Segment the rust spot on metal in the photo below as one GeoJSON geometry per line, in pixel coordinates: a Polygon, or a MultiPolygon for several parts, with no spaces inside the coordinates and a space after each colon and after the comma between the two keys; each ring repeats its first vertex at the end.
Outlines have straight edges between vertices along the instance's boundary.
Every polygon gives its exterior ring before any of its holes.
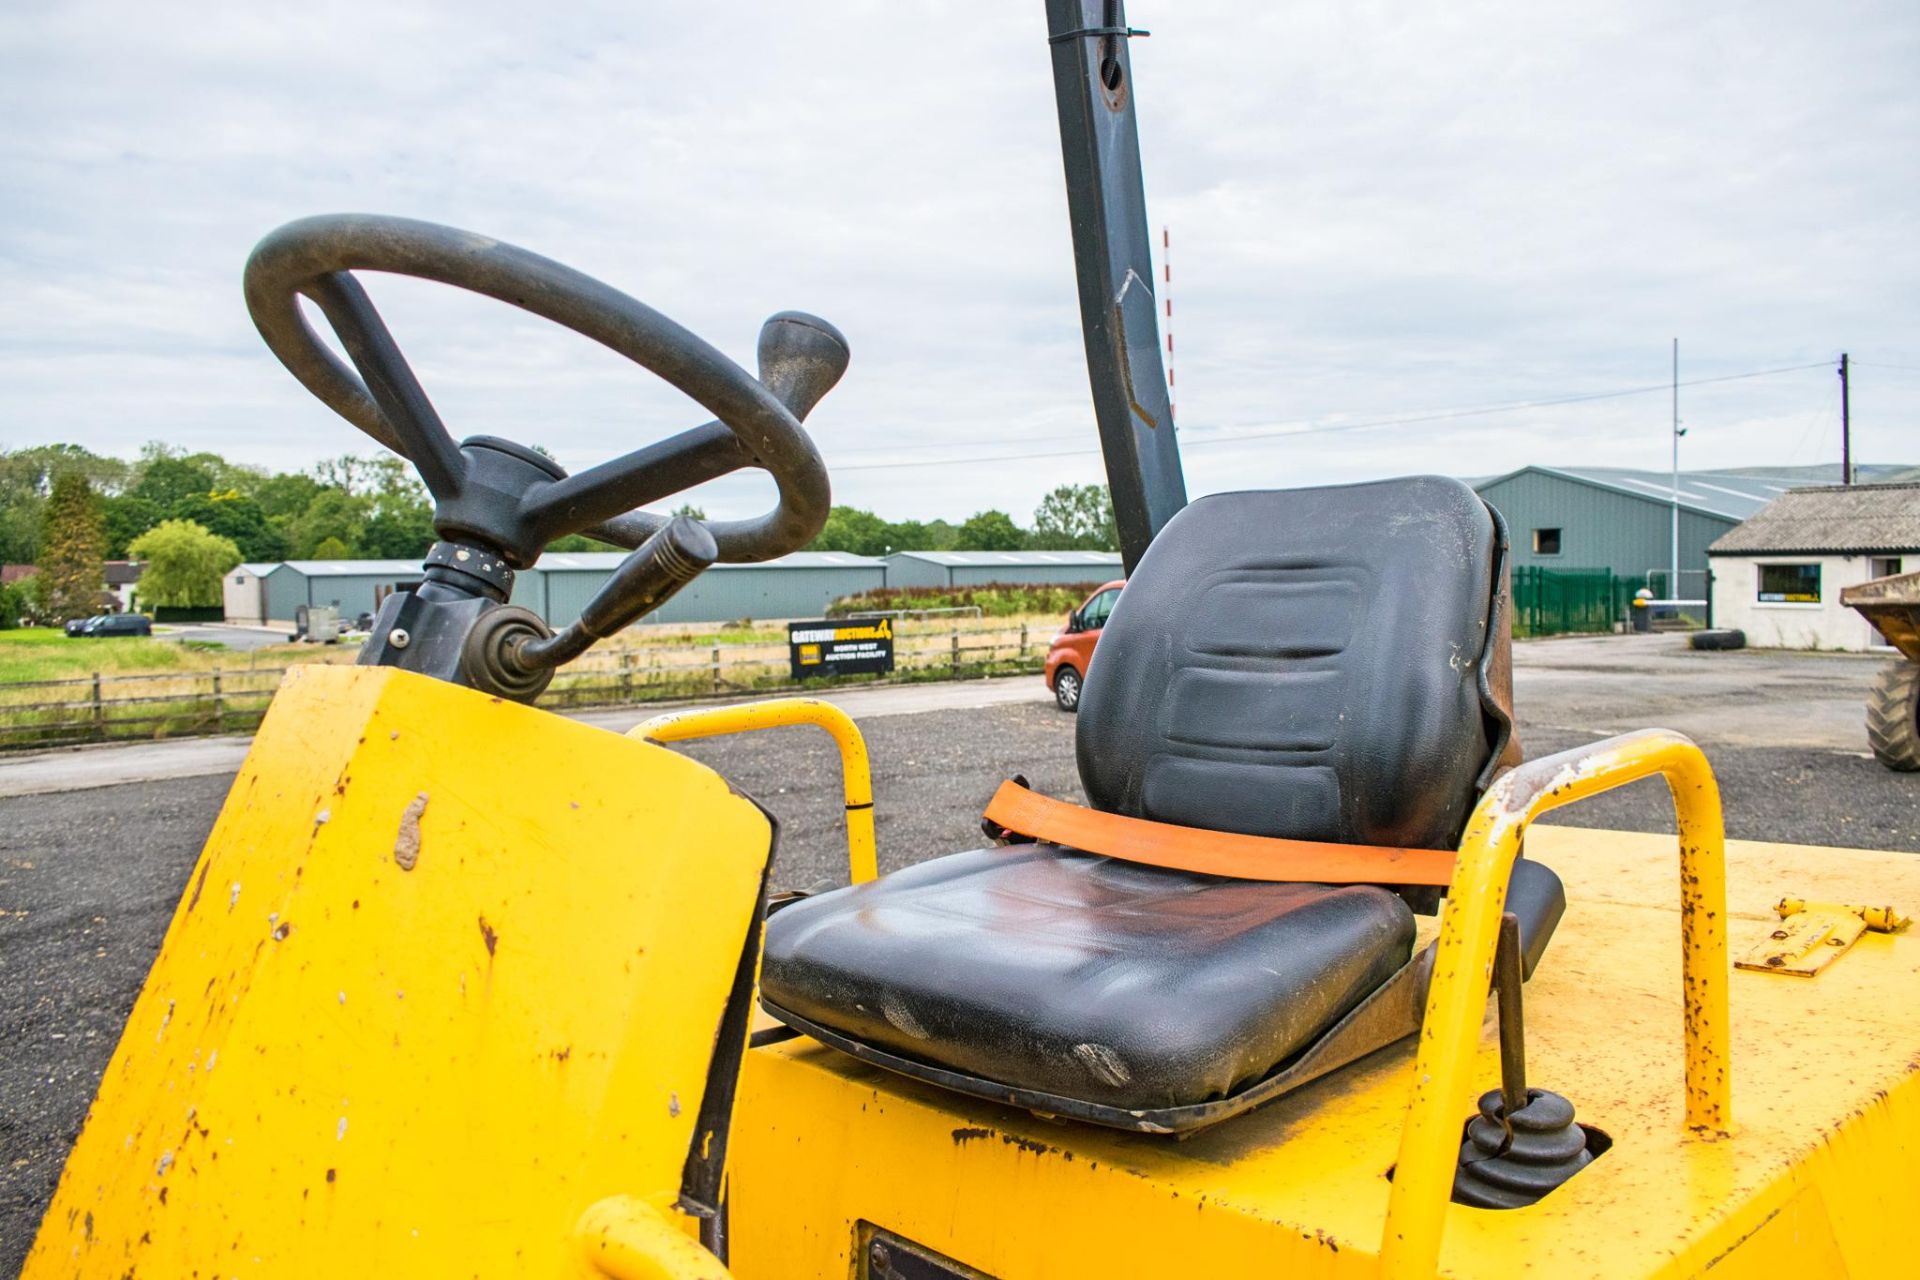
{"type": "MultiPolygon", "coordinates": [[[[570,1059],[572,1050],[570,1045],[560,1049],[552,1051],[550,1055],[556,1062],[564,1063],[570,1059]]],[[[672,1113],[677,1115],[677,1096],[676,1094],[672,1113]]]]}
{"type": "Polygon", "coordinates": [[[271,934],[275,941],[284,941],[291,932],[291,923],[284,921],[274,927],[271,934]]]}
{"type": "Polygon", "coordinates": [[[959,1127],[951,1131],[952,1142],[957,1146],[962,1146],[969,1142],[997,1136],[1002,1143],[1036,1155],[1067,1154],[1047,1144],[1015,1134],[995,1131],[984,1127],[959,1127]]]}
{"type": "Polygon", "coordinates": [[[203,864],[199,875],[196,880],[187,908],[188,911],[192,911],[199,901],[210,870],[210,864],[203,864]]]}
{"type": "Polygon", "coordinates": [[[328,1168],[325,1173],[325,1181],[330,1184],[336,1182],[336,1169],[332,1168],[328,1168]]]}
{"type": "Polygon", "coordinates": [[[478,926],[488,953],[490,957],[494,955],[496,950],[498,937],[497,931],[490,926],[482,914],[478,918],[478,926]]]}
{"type": "Polygon", "coordinates": [[[409,803],[402,816],[394,849],[394,861],[405,871],[411,871],[416,865],[421,849],[421,818],[428,803],[429,795],[422,791],[409,803]]]}

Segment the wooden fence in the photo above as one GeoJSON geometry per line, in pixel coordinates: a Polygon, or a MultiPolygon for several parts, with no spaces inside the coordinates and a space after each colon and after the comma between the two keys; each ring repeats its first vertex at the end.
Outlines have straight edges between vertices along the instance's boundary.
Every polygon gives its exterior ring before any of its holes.
{"type": "MultiPolygon", "coordinates": [[[[288,667],[234,667],[172,673],[110,674],[0,685],[0,752],[105,741],[212,735],[251,731],[258,723],[288,667]]],[[[700,698],[801,686],[791,680],[785,643],[639,647],[599,647],[559,671],[539,704],[547,709],[572,709],[700,698]]],[[[806,682],[806,687],[949,679],[1038,672],[1044,660],[1047,636],[1033,634],[1027,625],[990,623],[896,632],[896,672],[890,677],[844,677],[806,682]]]]}

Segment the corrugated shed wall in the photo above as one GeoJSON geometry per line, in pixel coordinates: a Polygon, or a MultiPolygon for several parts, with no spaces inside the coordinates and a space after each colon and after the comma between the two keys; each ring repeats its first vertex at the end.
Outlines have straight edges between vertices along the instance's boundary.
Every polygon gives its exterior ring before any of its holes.
{"type": "Polygon", "coordinates": [[[389,573],[376,575],[307,575],[289,565],[282,565],[265,576],[267,614],[270,621],[293,621],[299,605],[338,605],[342,618],[348,621],[361,612],[376,612],[376,588],[418,582],[418,575],[403,577],[389,573]]]}
{"type": "MultiPolygon", "coordinates": [[[[651,622],[720,622],[743,618],[767,619],[817,617],[834,598],[885,586],[886,572],[881,566],[836,566],[832,567],[746,566],[710,569],[644,621],[651,622]]],[[[537,575],[527,574],[516,585],[513,600],[539,612],[557,629],[571,623],[608,577],[607,571],[557,569],[538,573],[539,584],[527,581],[537,575]]]]}
{"type": "Polygon", "coordinates": [[[313,605],[337,605],[343,620],[350,620],[362,612],[377,612],[376,591],[382,587],[391,588],[400,583],[417,584],[420,575],[403,576],[388,573],[376,575],[313,576],[305,579],[307,598],[301,602],[313,605]]]}
{"type": "Polygon", "coordinates": [[[1076,564],[1038,566],[954,566],[951,570],[952,586],[973,586],[996,582],[1014,584],[1045,583],[1073,584],[1082,583],[1100,584],[1120,577],[1123,571],[1121,565],[1076,564]]]}
{"type": "Polygon", "coordinates": [[[902,555],[888,557],[886,571],[886,585],[890,587],[946,587],[952,585],[948,567],[925,559],[902,555]]]}
{"type": "MultiPolygon", "coordinates": [[[[538,569],[517,570],[509,603],[529,609],[544,618],[549,618],[549,574],[538,569]]],[[[586,574],[598,580],[604,580],[605,574],[586,574]]],[[[578,611],[576,606],[575,617],[578,611]]]]}
{"type": "Polygon", "coordinates": [[[267,621],[290,622],[295,618],[295,606],[307,603],[307,578],[297,570],[283,564],[263,576],[264,600],[267,621]]]}
{"type": "MultiPolygon", "coordinates": [[[[1481,495],[1504,516],[1510,526],[1514,564],[1558,568],[1606,568],[1621,576],[1637,577],[1654,568],[1665,570],[1670,559],[1671,505],[1537,472],[1525,472],[1479,488],[1481,495]],[[1541,555],[1533,551],[1533,531],[1544,527],[1561,529],[1561,554],[1541,555]]],[[[1706,546],[1739,522],[1733,519],[1681,510],[1680,565],[1683,572],[1707,569],[1706,546]]],[[[1703,583],[1697,572],[1682,578],[1682,591],[1696,592],[1703,583]]]]}

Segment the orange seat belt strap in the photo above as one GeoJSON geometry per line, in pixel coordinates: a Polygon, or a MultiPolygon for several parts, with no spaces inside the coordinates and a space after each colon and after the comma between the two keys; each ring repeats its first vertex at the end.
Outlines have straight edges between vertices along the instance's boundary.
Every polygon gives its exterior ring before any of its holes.
{"type": "Polygon", "coordinates": [[[1090,853],[1168,869],[1256,881],[1287,882],[1447,885],[1452,877],[1456,856],[1453,850],[1412,849],[1284,839],[1198,829],[1098,811],[1043,796],[1012,781],[1003,782],[985,810],[985,818],[1014,834],[1090,853]]]}

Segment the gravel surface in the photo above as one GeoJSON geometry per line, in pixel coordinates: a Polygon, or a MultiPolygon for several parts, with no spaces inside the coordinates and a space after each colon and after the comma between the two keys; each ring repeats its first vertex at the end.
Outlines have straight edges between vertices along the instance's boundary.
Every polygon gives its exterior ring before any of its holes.
{"type": "MultiPolygon", "coordinates": [[[[0,799],[0,1153],[0,1275],[18,1268],[95,1086],[231,777],[222,775],[0,799]]],[[[1036,701],[871,719],[862,723],[874,756],[882,869],[977,845],[979,810],[1001,779],[1020,771],[1046,793],[1079,800],[1070,717],[1036,701]]],[[[1703,736],[1724,790],[1730,835],[1753,839],[1920,851],[1920,775],[1894,775],[1823,730],[1807,735],[1818,745],[1750,745],[1703,736]]],[[[846,876],[837,761],[828,740],[815,730],[787,729],[756,736],[685,744],[687,753],[713,765],[769,807],[782,822],[775,883],[800,888],[846,876]]],[[[1694,715],[1700,707],[1649,707],[1644,680],[1621,681],[1615,671],[1616,694],[1604,705],[1539,698],[1540,719],[1522,723],[1523,739],[1533,756],[1591,741],[1629,712],[1650,723],[1664,710],[1694,715]]],[[[1671,811],[1659,782],[1650,782],[1556,813],[1552,821],[1616,829],[1671,830],[1671,811]]],[[[1872,660],[1821,668],[1824,680],[1840,682],[1836,707],[1872,677],[1872,660]]],[[[1744,686],[1761,666],[1719,670],[1744,686]]],[[[1569,647],[1551,655],[1571,668],[1581,655],[1569,647]]],[[[1590,681],[1579,686],[1581,700],[1595,696],[1590,681]]],[[[1714,700],[1735,695],[1714,687],[1714,700]]]]}

